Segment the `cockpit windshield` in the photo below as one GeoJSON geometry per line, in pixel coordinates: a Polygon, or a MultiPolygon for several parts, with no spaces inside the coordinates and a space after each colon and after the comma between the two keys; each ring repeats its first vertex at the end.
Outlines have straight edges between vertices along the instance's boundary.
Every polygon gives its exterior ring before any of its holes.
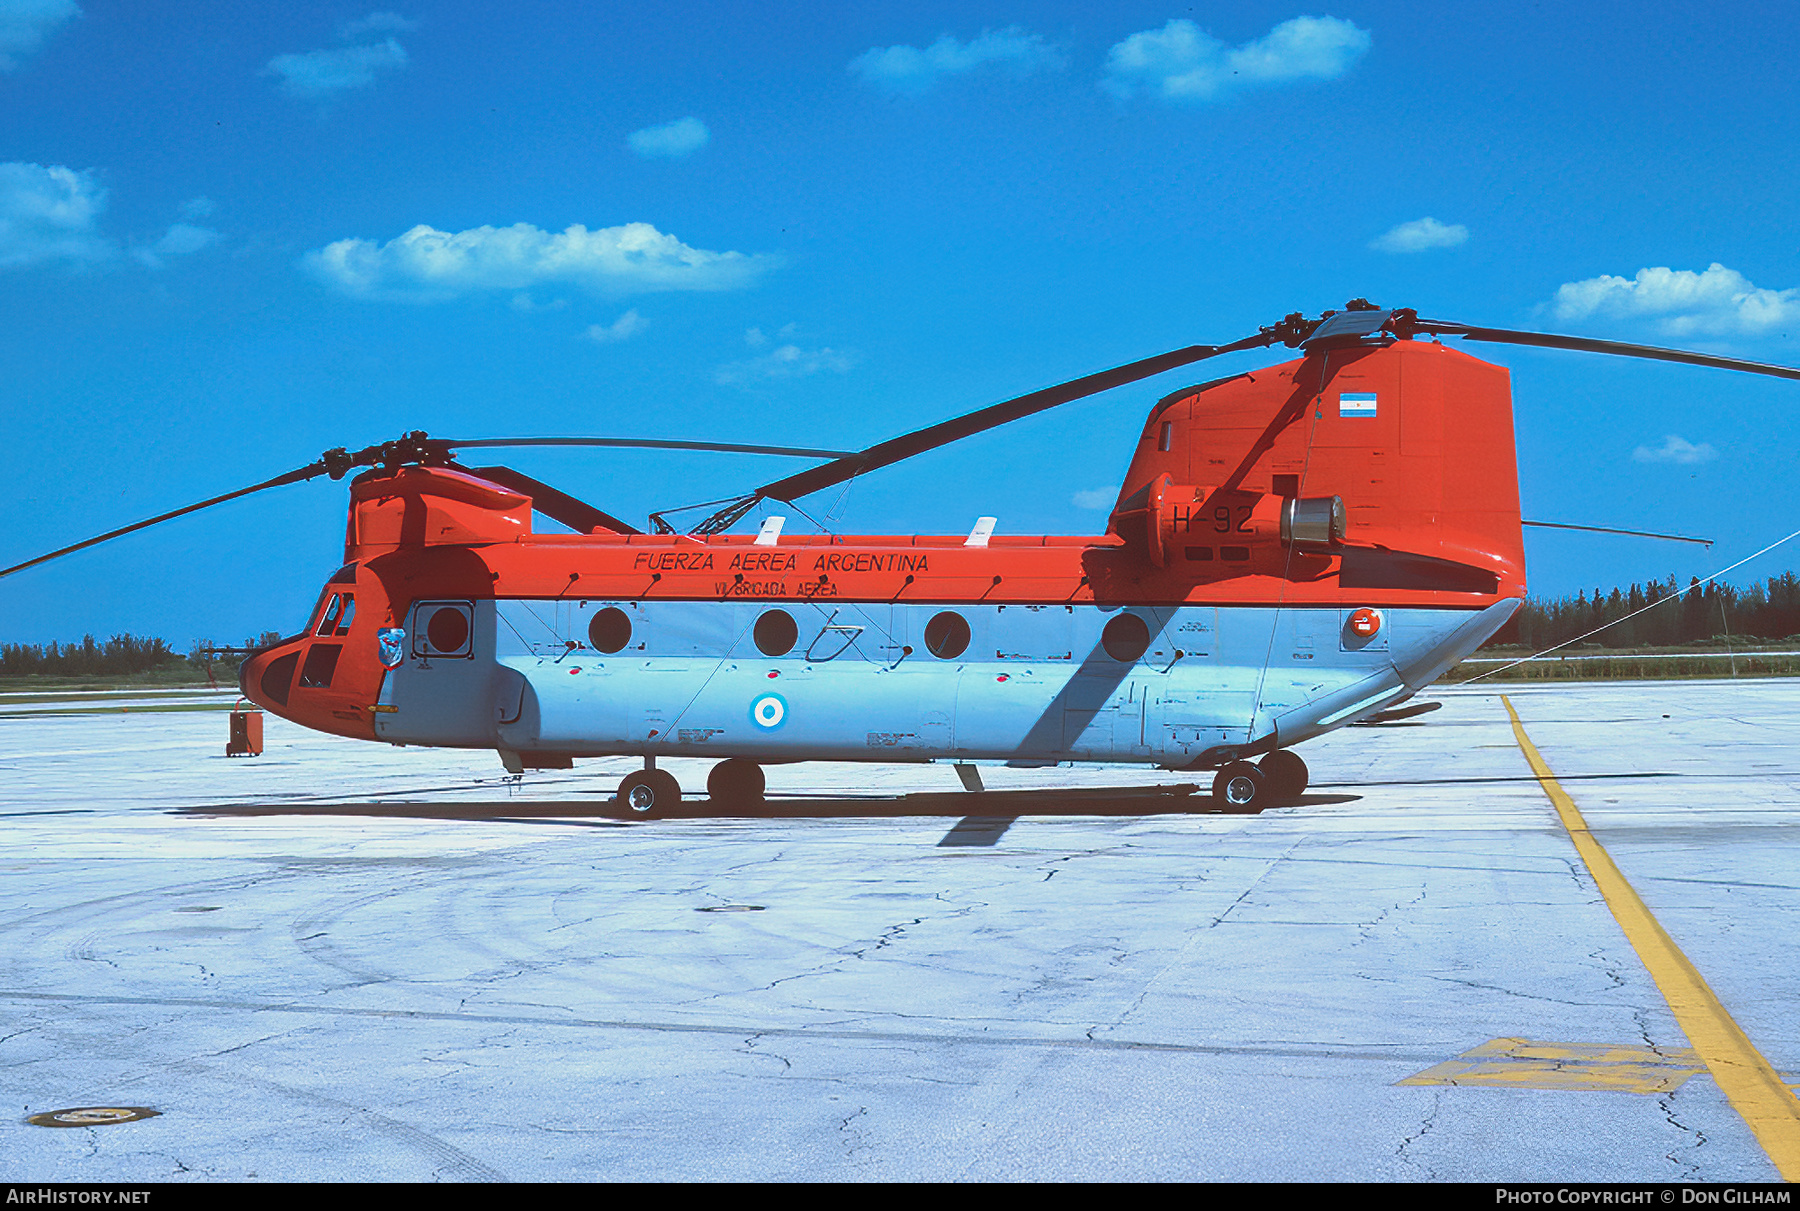
{"type": "Polygon", "coordinates": [[[354,594],[349,593],[336,593],[331,596],[322,613],[314,634],[321,637],[328,636],[343,636],[349,632],[355,610],[354,594]]]}

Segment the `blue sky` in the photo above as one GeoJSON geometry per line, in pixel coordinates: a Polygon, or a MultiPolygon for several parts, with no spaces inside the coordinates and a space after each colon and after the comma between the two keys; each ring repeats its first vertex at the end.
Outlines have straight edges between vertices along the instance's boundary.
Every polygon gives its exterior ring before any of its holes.
{"type": "MultiPolygon", "coordinates": [[[[1297,309],[1315,313],[1357,295],[1466,323],[1565,331],[1800,363],[1800,273],[1795,223],[1799,23],[1781,6],[1257,4],[652,6],[411,4],[394,8],[0,0],[0,365],[6,423],[2,564],[415,427],[448,436],[599,434],[854,447],[1024,391],[1189,343],[1230,341],[1297,309]]],[[[1526,517],[1715,536],[1714,551],[1626,539],[1529,534],[1531,586],[1541,594],[1720,567],[1800,525],[1792,476],[1800,384],[1620,359],[1467,345],[1513,371],[1526,517]]],[[[0,582],[0,639],[32,642],[117,631],[224,640],[296,625],[341,552],[344,489],[323,479],[210,511],[0,582]]],[[[1007,532],[1098,532],[1146,408],[1190,370],[1075,404],[801,502],[840,531],[959,532],[987,513],[1007,532]]],[[[799,467],[745,456],[520,452],[507,461],[622,516],[729,494],[799,467]]],[[[1733,579],[1794,566],[1786,547],[1733,579]]]]}

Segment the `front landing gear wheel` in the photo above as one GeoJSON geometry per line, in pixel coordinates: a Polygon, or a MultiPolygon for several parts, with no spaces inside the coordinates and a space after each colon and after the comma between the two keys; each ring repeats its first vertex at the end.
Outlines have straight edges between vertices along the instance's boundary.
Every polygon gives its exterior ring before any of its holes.
{"type": "Polygon", "coordinates": [[[1306,763],[1298,755],[1287,749],[1276,749],[1265,755],[1257,765],[1263,773],[1271,800],[1279,803],[1290,802],[1299,798],[1308,787],[1309,773],[1306,763]]]}
{"type": "Polygon", "coordinates": [[[1269,805],[1270,795],[1265,776],[1258,767],[1246,761],[1233,761],[1219,770],[1213,783],[1213,798],[1219,809],[1228,813],[1251,814],[1259,812],[1269,805]]]}
{"type": "Polygon", "coordinates": [[[743,759],[726,759],[713,768],[708,777],[707,791],[715,807],[727,810],[756,812],[763,807],[766,782],[762,768],[755,762],[743,759]]]}
{"type": "Polygon", "coordinates": [[[665,814],[679,803],[681,796],[679,784],[671,774],[660,770],[646,770],[631,774],[621,782],[614,800],[630,819],[652,819],[665,814]]]}

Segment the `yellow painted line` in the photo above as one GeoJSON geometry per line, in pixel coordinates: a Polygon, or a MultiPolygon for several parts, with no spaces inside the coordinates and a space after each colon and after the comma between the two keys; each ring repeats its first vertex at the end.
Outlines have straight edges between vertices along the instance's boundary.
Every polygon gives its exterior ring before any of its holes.
{"type": "Polygon", "coordinates": [[[1570,796],[1564,791],[1525,732],[1511,701],[1502,695],[1518,743],[1618,923],[1653,978],[1685,1034],[1736,1111],[1741,1115],[1785,1181],[1800,1181],[1800,1101],[1736,1023],[1704,979],[1648,909],[1591,830],[1570,796]]]}

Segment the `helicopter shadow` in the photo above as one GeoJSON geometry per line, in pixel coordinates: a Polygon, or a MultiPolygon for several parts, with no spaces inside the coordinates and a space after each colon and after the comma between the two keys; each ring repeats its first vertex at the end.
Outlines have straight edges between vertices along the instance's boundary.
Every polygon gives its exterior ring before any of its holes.
{"type": "MultiPolygon", "coordinates": [[[[939,844],[947,847],[992,845],[1019,817],[1135,817],[1225,814],[1196,783],[1159,786],[928,792],[895,795],[773,796],[752,807],[716,804],[706,797],[687,800],[661,818],[669,820],[721,820],[951,818],[960,820],[939,844]]],[[[197,805],[173,809],[172,814],[197,819],[285,817],[352,817],[581,826],[607,828],[632,826],[624,808],[609,800],[512,800],[441,802],[325,802],[197,805]]],[[[1326,806],[1357,801],[1356,794],[1310,793],[1272,807],[1326,806]]]]}

